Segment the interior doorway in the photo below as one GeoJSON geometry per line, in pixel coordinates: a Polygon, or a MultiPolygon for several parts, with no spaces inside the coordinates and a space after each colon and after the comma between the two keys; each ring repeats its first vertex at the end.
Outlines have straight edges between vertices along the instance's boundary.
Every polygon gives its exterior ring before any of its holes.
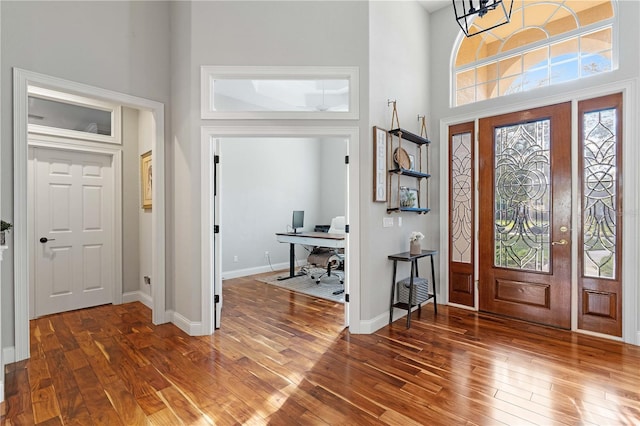
{"type": "MultiPolygon", "coordinates": [[[[263,273],[260,280],[284,287],[312,293],[339,301],[345,299],[343,294],[333,295],[332,291],[347,290],[342,270],[320,279],[320,268],[310,269],[308,274],[301,274],[314,246],[298,237],[297,243],[293,244],[293,258],[290,253],[290,244],[278,242],[275,233],[287,233],[297,228],[296,232],[307,234],[329,229],[332,220],[345,216],[347,173],[349,165],[345,163],[347,144],[345,138],[285,138],[255,137],[251,138],[220,138],[216,178],[219,182],[220,218],[215,222],[220,226],[222,279],[245,277],[263,273]],[[292,224],[293,212],[300,213],[301,223],[292,224]],[[296,273],[290,271],[290,260],[293,259],[296,273]],[[311,277],[318,275],[316,283],[311,277]]],[[[319,248],[311,259],[318,259],[319,248]]],[[[318,245],[324,240],[317,240],[318,245]]]]}
{"type": "MultiPolygon", "coordinates": [[[[28,187],[29,165],[28,157],[29,143],[29,134],[33,128],[28,115],[31,90],[35,88],[66,94],[65,99],[71,104],[78,104],[75,99],[81,97],[150,113],[149,128],[147,133],[153,154],[154,173],[152,221],[152,267],[153,285],[151,290],[152,296],[152,319],[155,324],[166,323],[165,300],[165,222],[164,169],[164,105],[157,102],[20,69],[14,68],[13,100],[14,158],[14,297],[15,354],[14,359],[3,360],[10,362],[23,360],[29,357],[29,323],[30,279],[33,262],[33,256],[29,249],[30,238],[34,238],[35,233],[32,224],[27,220],[29,209],[29,196],[28,187]]],[[[112,128],[109,136],[95,137],[95,142],[110,144],[112,150],[118,150],[119,145],[113,141],[107,140],[119,134],[120,128],[112,128]]],[[[113,303],[121,303],[123,298],[122,287],[116,283],[113,303]]],[[[79,150],[85,150],[87,143],[80,138],[72,137],[74,146],[79,150]]],[[[56,136],[69,135],[69,130],[65,128],[56,136]]],[[[120,178],[116,171],[116,185],[122,185],[120,178]]],[[[113,259],[116,263],[122,260],[122,256],[117,256],[113,259]]],[[[116,113],[115,109],[110,112],[112,119],[116,113]]],[[[117,265],[115,270],[122,270],[117,265]]]]}
{"type": "MultiPolygon", "coordinates": [[[[348,287],[349,302],[357,300],[359,293],[359,256],[357,220],[358,216],[358,170],[357,154],[358,152],[357,128],[289,128],[280,127],[242,128],[227,128],[205,127],[202,131],[203,152],[202,179],[203,256],[202,260],[203,276],[203,327],[202,334],[210,334],[220,325],[221,311],[223,305],[222,294],[222,259],[223,251],[221,237],[215,230],[225,224],[219,222],[221,216],[221,208],[227,208],[224,200],[220,202],[216,202],[219,195],[221,180],[225,179],[224,175],[216,175],[216,169],[220,166],[216,161],[225,162],[224,145],[225,139],[232,138],[341,138],[344,142],[344,162],[348,161],[348,171],[345,175],[345,189],[344,214],[350,227],[346,241],[345,282],[348,287]],[[211,330],[205,329],[207,324],[211,330]]],[[[345,303],[345,323],[354,328],[350,318],[359,318],[359,303],[345,303]]],[[[291,220],[291,210],[284,217],[275,219],[281,221],[283,229],[291,220]]],[[[275,233],[278,229],[267,232],[275,243],[275,233]]],[[[263,212],[267,206],[255,206],[256,212],[263,212]]],[[[247,176],[254,180],[261,178],[247,171],[247,176]]],[[[258,255],[262,256],[263,249],[259,249],[258,255]]],[[[285,168],[281,171],[286,174],[285,168]]],[[[357,321],[355,327],[360,325],[357,321]]],[[[233,257],[233,253],[228,254],[233,257]]]]}

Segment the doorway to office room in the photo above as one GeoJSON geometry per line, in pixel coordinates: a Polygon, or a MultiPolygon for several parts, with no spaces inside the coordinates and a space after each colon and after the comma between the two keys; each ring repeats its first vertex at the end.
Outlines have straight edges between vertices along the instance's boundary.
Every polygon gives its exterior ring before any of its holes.
{"type": "MultiPolygon", "coordinates": [[[[316,225],[328,225],[332,217],[343,215],[350,226],[345,249],[345,290],[352,302],[359,290],[358,286],[357,225],[357,181],[358,166],[353,153],[357,151],[357,129],[342,128],[338,129],[270,128],[244,129],[203,127],[203,179],[202,183],[203,203],[203,334],[207,324],[211,325],[210,333],[222,325],[224,300],[221,280],[277,270],[288,273],[289,245],[277,242],[275,233],[290,230],[293,210],[305,210],[305,230],[313,230],[316,225]],[[211,301],[204,306],[207,296],[211,301]],[[220,233],[213,233],[216,226],[220,233]]],[[[349,325],[349,317],[354,315],[355,307],[350,303],[345,303],[344,325],[349,325]]],[[[296,259],[301,264],[306,262],[307,251],[301,247],[296,249],[296,259]]]]}
{"type": "MultiPolygon", "coordinates": [[[[287,288],[314,293],[319,297],[332,297],[332,292],[343,288],[337,272],[316,282],[309,277],[318,275],[320,270],[310,270],[308,274],[285,280],[276,280],[278,276],[290,276],[290,245],[276,241],[275,233],[285,233],[292,230],[292,211],[302,211],[304,221],[296,232],[310,232],[328,228],[333,218],[345,216],[346,171],[348,166],[345,162],[347,144],[343,138],[225,138],[220,140],[218,175],[220,179],[220,211],[221,267],[222,279],[253,276],[260,281],[287,288]]],[[[306,263],[314,246],[302,244],[294,244],[294,265],[297,273],[306,263]]],[[[340,299],[342,293],[334,298],[340,299]]]]}

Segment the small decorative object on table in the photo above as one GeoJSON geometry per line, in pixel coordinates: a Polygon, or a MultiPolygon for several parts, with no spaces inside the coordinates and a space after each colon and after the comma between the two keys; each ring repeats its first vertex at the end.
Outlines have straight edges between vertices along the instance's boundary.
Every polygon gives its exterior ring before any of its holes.
{"type": "Polygon", "coordinates": [[[12,224],[2,220],[0,223],[0,246],[4,246],[6,243],[5,232],[10,232],[8,231],[12,228],[12,224]]]}
{"type": "Polygon", "coordinates": [[[410,243],[410,248],[409,252],[411,256],[412,255],[421,254],[421,242],[420,242],[424,237],[424,235],[420,232],[414,232],[416,231],[412,232],[409,239],[410,243]]]}

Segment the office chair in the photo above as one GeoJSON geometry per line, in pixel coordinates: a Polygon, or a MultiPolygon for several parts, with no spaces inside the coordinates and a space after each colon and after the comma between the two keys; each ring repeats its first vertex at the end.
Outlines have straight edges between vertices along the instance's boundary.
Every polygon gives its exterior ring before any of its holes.
{"type": "MultiPolygon", "coordinates": [[[[324,276],[330,277],[334,275],[338,277],[341,284],[344,284],[344,250],[322,247],[315,247],[309,255],[307,259],[307,263],[317,268],[309,268],[309,275],[318,285],[324,276]],[[315,271],[319,271],[317,276],[315,271]]],[[[339,216],[332,219],[331,224],[327,233],[340,234],[345,234],[346,225],[344,216],[339,216]]],[[[338,294],[344,292],[344,290],[340,290],[333,293],[338,294]]]]}

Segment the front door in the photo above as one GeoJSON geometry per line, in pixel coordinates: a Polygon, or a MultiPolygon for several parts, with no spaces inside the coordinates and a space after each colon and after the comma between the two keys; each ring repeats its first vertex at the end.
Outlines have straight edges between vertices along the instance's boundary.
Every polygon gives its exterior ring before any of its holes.
{"type": "Polygon", "coordinates": [[[114,218],[114,193],[112,157],[108,155],[41,148],[33,148],[31,152],[33,168],[33,213],[35,234],[32,243],[34,258],[34,292],[36,317],[54,313],[104,304],[112,302],[114,282],[113,224],[114,218]]]}
{"type": "Polygon", "coordinates": [[[479,123],[479,309],[483,311],[568,329],[571,324],[571,103],[555,105],[482,119],[479,123]]]}

